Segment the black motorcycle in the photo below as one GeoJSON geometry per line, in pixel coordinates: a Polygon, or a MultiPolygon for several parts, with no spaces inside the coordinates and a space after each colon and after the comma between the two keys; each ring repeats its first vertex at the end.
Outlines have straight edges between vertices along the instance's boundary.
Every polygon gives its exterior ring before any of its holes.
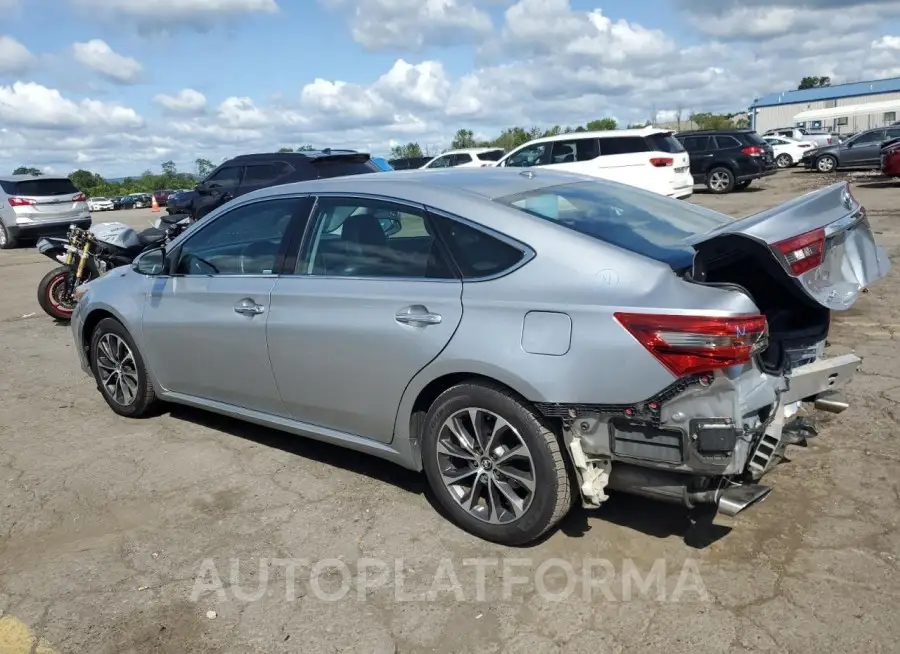
{"type": "Polygon", "coordinates": [[[191,216],[181,214],[161,217],[157,227],[151,227],[139,232],[124,224],[114,222],[97,224],[88,229],[82,229],[72,225],[65,238],[41,238],[37,244],[38,251],[61,265],[47,273],[39,283],[37,294],[40,307],[57,321],[66,321],[70,319],[76,303],[74,293],[77,287],[104,274],[111,269],[132,263],[140,252],[165,244],[183,231],[191,222],[191,216]]]}

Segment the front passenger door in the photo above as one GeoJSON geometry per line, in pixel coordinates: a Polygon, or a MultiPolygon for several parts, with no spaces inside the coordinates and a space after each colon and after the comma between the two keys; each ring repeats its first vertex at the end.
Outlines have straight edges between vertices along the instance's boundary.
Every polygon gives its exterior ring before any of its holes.
{"type": "Polygon", "coordinates": [[[289,236],[301,230],[312,203],[312,199],[284,197],[245,203],[196,226],[191,234],[171,252],[168,275],[159,277],[145,304],[142,322],[143,339],[157,380],[166,390],[183,396],[276,415],[285,415],[269,362],[266,338],[266,321],[269,315],[270,293],[277,279],[289,236]]]}

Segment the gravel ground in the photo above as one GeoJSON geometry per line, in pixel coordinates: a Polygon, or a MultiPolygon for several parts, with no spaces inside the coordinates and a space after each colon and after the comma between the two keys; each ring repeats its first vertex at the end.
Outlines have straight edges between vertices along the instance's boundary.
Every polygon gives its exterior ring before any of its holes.
{"type": "MultiPolygon", "coordinates": [[[[419,476],[361,455],[183,408],[143,422],[116,417],[77,366],[69,331],[43,316],[35,300],[36,283],[52,264],[29,248],[0,254],[0,654],[49,653],[444,652],[732,652],[895,651],[900,635],[900,561],[900,450],[896,438],[900,407],[900,352],[894,332],[900,327],[900,185],[871,178],[856,178],[853,190],[870,211],[872,225],[896,266],[890,275],[834,321],[830,352],[855,351],[866,358],[848,393],[855,404],[840,416],[823,417],[821,435],[806,448],[791,448],[786,461],[766,479],[776,488],[765,502],[733,520],[695,521],[678,509],[616,496],[598,511],[574,510],[559,530],[537,546],[517,550],[485,544],[439,517],[419,476]]],[[[724,198],[697,193],[692,201],[739,217],[772,206],[835,179],[801,172],[786,172],[724,198]]],[[[155,217],[148,209],[98,216],[142,226],[155,217]]]]}

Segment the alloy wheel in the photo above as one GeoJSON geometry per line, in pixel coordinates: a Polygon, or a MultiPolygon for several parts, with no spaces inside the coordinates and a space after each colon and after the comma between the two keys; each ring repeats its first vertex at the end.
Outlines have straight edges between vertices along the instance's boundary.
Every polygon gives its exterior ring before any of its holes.
{"type": "Polygon", "coordinates": [[[4,225],[0,224],[0,249],[6,246],[7,242],[7,234],[6,229],[4,225]]]}
{"type": "Polygon", "coordinates": [[[713,172],[710,177],[710,186],[717,191],[723,191],[728,188],[729,182],[728,174],[723,172],[713,172]]]}
{"type": "Polygon", "coordinates": [[[789,166],[791,162],[790,157],[786,155],[780,155],[776,160],[777,165],[781,168],[785,168],[789,166]]]}
{"type": "Polygon", "coordinates": [[[823,157],[817,161],[817,168],[822,172],[830,172],[834,167],[834,160],[830,157],[823,157]]]}
{"type": "Polygon", "coordinates": [[[438,435],[436,453],[442,482],[456,502],[472,516],[489,524],[505,524],[516,520],[523,516],[530,506],[535,494],[535,463],[525,442],[519,433],[510,423],[494,412],[479,408],[466,408],[456,412],[444,422],[438,435]]]}
{"type": "Polygon", "coordinates": [[[136,362],[132,351],[121,337],[113,333],[106,333],[98,341],[97,368],[101,383],[108,397],[121,406],[128,406],[133,403],[137,395],[139,384],[136,362]]]}

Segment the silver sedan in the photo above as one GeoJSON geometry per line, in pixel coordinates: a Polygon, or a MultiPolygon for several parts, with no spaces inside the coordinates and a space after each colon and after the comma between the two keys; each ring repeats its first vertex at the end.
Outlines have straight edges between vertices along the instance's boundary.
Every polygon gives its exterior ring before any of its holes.
{"type": "Polygon", "coordinates": [[[853,355],[823,357],[832,311],[849,309],[862,289],[887,274],[889,263],[846,183],[836,184],[741,220],[619,184],[552,171],[497,169],[398,172],[321,180],[268,188],[231,201],[188,229],[165,249],[147,251],[129,268],[116,269],[82,287],[71,325],[82,363],[113,412],[137,418],[158,410],[163,402],[190,405],[384,458],[425,474],[437,500],[461,527],[492,542],[530,543],[555,526],[576,501],[596,508],[617,490],[689,507],[706,503],[731,516],[761,500],[771,490],[758,482],[781,459],[787,446],[814,435],[797,412],[803,402],[834,412],[847,407],[837,389],[851,379],[861,360],[853,355]]]}

